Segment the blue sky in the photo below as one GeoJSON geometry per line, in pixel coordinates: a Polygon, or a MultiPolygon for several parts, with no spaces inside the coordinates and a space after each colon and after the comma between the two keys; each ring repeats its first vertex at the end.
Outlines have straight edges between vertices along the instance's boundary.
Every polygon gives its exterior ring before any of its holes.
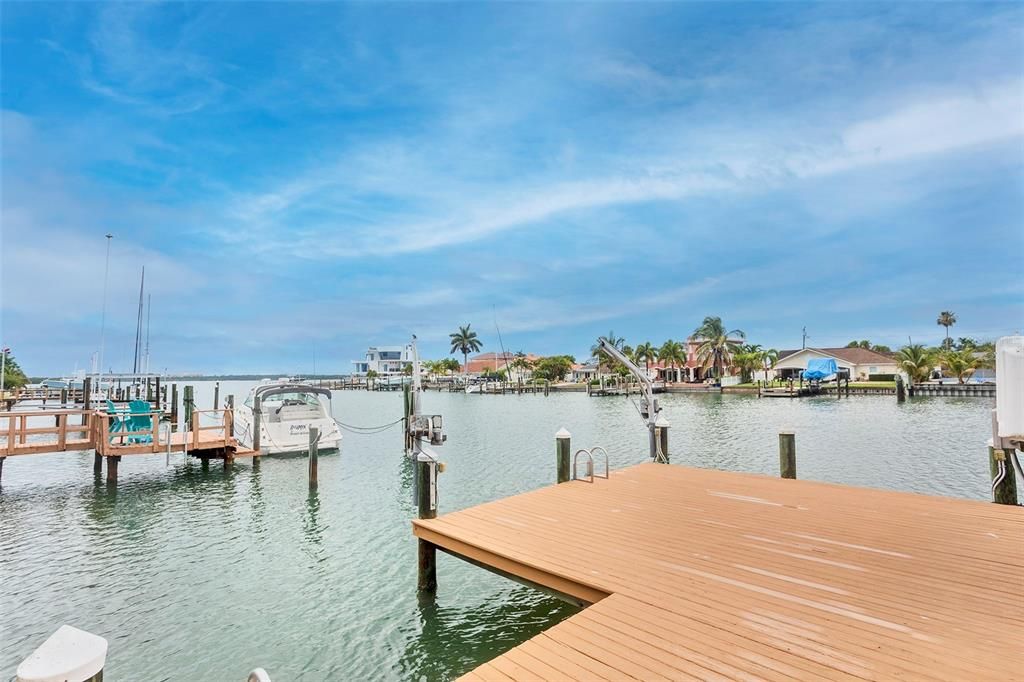
{"type": "Polygon", "coordinates": [[[712,313],[766,347],[797,347],[805,324],[814,346],[842,345],[855,337],[890,344],[939,341],[938,311],[952,308],[961,320],[952,333],[988,338],[1024,329],[1024,6],[1017,4],[429,4],[60,4],[4,3],[2,21],[2,336],[30,374],[55,374],[86,365],[99,344],[105,232],[113,233],[106,362],[117,371],[131,365],[139,271],[145,263],[152,300],[152,366],[173,371],[306,372],[345,372],[368,345],[401,342],[416,332],[428,357],[447,354],[446,333],[469,321],[496,351],[495,317],[508,349],[584,355],[596,336],[611,329],[632,343],[684,337],[712,313]]]}

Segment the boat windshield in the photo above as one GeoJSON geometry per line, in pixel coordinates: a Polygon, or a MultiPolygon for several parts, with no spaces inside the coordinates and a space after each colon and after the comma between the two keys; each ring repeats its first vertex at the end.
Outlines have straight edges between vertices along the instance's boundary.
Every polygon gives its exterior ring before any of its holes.
{"type": "MultiPolygon", "coordinates": [[[[303,404],[315,406],[321,406],[319,398],[317,394],[295,391],[297,392],[275,393],[267,396],[261,400],[262,404],[266,406],[286,404],[303,404]]],[[[245,401],[246,406],[252,407],[253,403],[252,394],[245,401]]]]}

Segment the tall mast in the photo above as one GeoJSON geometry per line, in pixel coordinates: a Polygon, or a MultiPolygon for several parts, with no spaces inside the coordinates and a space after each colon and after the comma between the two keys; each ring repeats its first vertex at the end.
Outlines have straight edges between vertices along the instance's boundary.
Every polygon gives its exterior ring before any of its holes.
{"type": "Polygon", "coordinates": [[[133,374],[138,374],[140,362],[140,346],[142,339],[141,333],[142,328],[144,292],[145,269],[143,265],[140,287],[137,320],[137,327],[135,341],[135,346],[133,368],[133,374]]]}
{"type": "Polygon", "coordinates": [[[151,309],[151,294],[147,294],[146,313],[146,329],[145,356],[144,371],[147,375],[149,373],[150,359],[150,331],[151,309]]]}
{"type": "Polygon", "coordinates": [[[104,352],[105,342],[105,320],[107,296],[109,266],[110,246],[113,235],[108,232],[105,236],[107,241],[105,265],[103,285],[103,291],[101,319],[101,336],[97,368],[97,390],[102,390],[102,385],[101,379],[103,371],[104,352]]]}

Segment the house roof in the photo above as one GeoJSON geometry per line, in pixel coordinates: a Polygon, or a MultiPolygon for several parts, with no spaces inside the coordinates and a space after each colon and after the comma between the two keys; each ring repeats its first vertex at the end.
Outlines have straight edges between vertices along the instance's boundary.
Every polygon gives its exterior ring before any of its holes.
{"type": "Polygon", "coordinates": [[[805,349],[779,351],[779,361],[804,350],[815,351],[856,365],[871,364],[895,364],[895,359],[891,356],[868,349],[856,347],[828,348],[813,348],[809,347],[805,349]]]}

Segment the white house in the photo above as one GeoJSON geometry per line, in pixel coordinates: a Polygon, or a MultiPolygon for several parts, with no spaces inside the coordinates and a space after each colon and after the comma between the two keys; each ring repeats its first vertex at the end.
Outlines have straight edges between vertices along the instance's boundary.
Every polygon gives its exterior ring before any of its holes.
{"type": "Polygon", "coordinates": [[[412,362],[412,345],[390,346],[368,347],[364,361],[352,361],[354,375],[360,375],[364,376],[371,370],[381,377],[395,376],[403,374],[404,367],[412,362]]]}
{"type": "Polygon", "coordinates": [[[898,372],[897,361],[891,356],[864,348],[847,348],[807,348],[799,350],[779,351],[779,358],[774,368],[775,377],[784,378],[798,378],[800,373],[807,368],[808,359],[834,359],[841,373],[850,379],[856,381],[866,381],[877,375],[886,375],[887,379],[898,372]]]}

